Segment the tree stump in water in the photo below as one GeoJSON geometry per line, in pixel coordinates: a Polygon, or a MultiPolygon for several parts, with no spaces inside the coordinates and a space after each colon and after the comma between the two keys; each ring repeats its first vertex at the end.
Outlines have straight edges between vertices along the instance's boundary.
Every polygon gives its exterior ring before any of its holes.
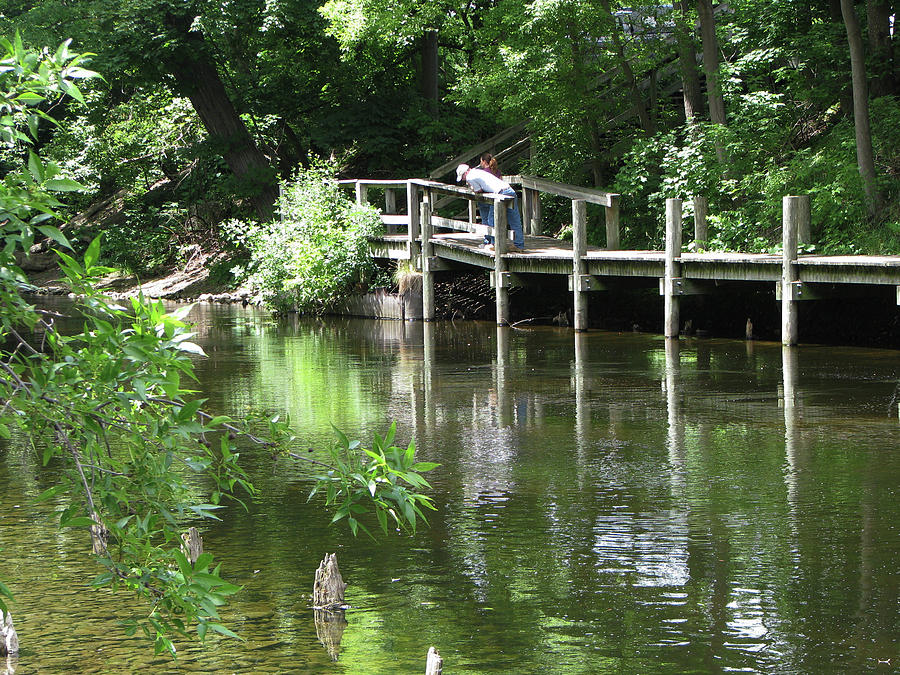
{"type": "Polygon", "coordinates": [[[316,572],[313,593],[313,606],[317,609],[331,610],[344,608],[344,592],[347,585],[342,579],[337,562],[336,553],[326,555],[316,572]]]}
{"type": "Polygon", "coordinates": [[[10,613],[0,610],[0,656],[18,655],[19,647],[18,639],[10,613]]]}
{"type": "Polygon", "coordinates": [[[192,566],[203,552],[203,543],[197,527],[190,527],[187,532],[182,534],[182,551],[192,566]]]}
{"type": "Polygon", "coordinates": [[[427,656],[426,669],[425,675],[442,675],[442,664],[443,666],[442,658],[437,650],[433,647],[431,647],[428,652],[427,656]]]}
{"type": "Polygon", "coordinates": [[[344,615],[344,592],[347,585],[342,579],[337,562],[336,553],[326,555],[316,572],[313,593],[316,633],[319,640],[325,647],[332,661],[337,661],[343,632],[347,625],[344,615]]]}
{"type": "Polygon", "coordinates": [[[104,525],[98,513],[92,511],[91,518],[96,524],[90,526],[90,530],[92,545],[92,551],[94,555],[107,556],[107,546],[109,534],[109,530],[104,525]]]}

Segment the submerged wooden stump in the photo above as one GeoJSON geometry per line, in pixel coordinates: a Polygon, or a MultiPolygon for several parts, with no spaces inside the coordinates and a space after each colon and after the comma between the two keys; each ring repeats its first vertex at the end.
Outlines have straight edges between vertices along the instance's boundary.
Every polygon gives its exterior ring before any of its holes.
{"type": "Polygon", "coordinates": [[[425,675],[442,675],[442,669],[443,661],[437,649],[432,646],[429,650],[427,656],[426,668],[425,675]]]}
{"type": "Polygon", "coordinates": [[[338,567],[336,553],[326,555],[316,572],[313,593],[314,616],[317,638],[325,647],[332,661],[338,660],[341,639],[347,624],[344,614],[344,610],[347,606],[344,602],[344,592],[348,583],[343,581],[338,567]]]}
{"type": "Polygon", "coordinates": [[[182,534],[182,551],[192,566],[203,552],[203,543],[197,527],[190,527],[187,532],[182,534]]]}
{"type": "Polygon", "coordinates": [[[316,572],[313,593],[313,606],[317,609],[331,610],[344,608],[344,594],[347,584],[342,579],[337,562],[336,553],[326,555],[316,572]]]}
{"type": "Polygon", "coordinates": [[[19,647],[18,639],[10,613],[0,610],[0,656],[18,655],[19,647]]]}
{"type": "Polygon", "coordinates": [[[109,532],[103,523],[98,513],[92,511],[91,518],[95,524],[90,526],[90,530],[92,545],[92,551],[94,555],[106,556],[109,532]]]}

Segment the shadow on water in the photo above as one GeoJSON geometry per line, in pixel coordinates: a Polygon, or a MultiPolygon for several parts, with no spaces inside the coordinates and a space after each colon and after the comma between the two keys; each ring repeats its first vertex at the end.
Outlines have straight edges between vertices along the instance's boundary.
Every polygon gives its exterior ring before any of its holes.
{"type": "Polygon", "coordinates": [[[332,437],[331,424],[363,440],[397,420],[399,443],[415,439],[421,458],[442,463],[430,476],[438,509],[414,537],[357,538],[333,526],[317,500],[308,502],[309,472],[305,467],[248,448],[242,457],[261,493],[247,512],[232,508],[221,522],[200,522],[205,549],[216,554],[227,577],[245,588],[222,617],[246,642],[212,639],[205,650],[184,643],[177,662],[153,657],[147,645],[124,637],[116,622],[144,609],[126,596],[92,592],[87,584],[96,573],[86,536],[52,526],[54,504],[33,504],[50,479],[24,443],[0,448],[0,516],[5,579],[16,595],[13,611],[22,646],[16,673],[79,671],[386,673],[421,673],[431,644],[441,651],[448,673],[617,673],[890,671],[898,661],[898,482],[900,353],[717,340],[669,340],[652,336],[539,328],[519,330],[478,323],[419,324],[348,320],[275,321],[256,311],[203,304],[192,315],[209,358],[196,362],[203,391],[214,411],[238,415],[257,407],[289,414],[303,445],[318,455],[332,437]],[[317,621],[309,602],[315,569],[326,552],[337,551],[351,607],[340,622],[317,621]]]}

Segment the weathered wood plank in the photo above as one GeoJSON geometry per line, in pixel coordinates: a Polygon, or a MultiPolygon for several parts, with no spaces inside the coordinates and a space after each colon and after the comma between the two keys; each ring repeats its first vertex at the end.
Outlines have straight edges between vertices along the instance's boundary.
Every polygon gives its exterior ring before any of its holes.
{"type": "Polygon", "coordinates": [[[510,175],[503,178],[512,185],[520,185],[524,188],[529,188],[573,199],[579,199],[588,202],[610,207],[614,205],[615,198],[620,196],[616,193],[612,193],[590,188],[582,188],[532,176],[510,175]]]}

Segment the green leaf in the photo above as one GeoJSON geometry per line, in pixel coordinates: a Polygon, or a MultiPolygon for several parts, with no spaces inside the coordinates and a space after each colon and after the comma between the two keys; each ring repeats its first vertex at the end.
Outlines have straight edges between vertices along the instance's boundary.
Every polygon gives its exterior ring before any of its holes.
{"type": "Polygon", "coordinates": [[[180,570],[185,579],[190,579],[193,573],[193,570],[187,558],[181,550],[175,549],[173,551],[173,555],[180,570]]]}
{"type": "Polygon", "coordinates": [[[179,351],[196,354],[202,356],[207,356],[205,352],[200,345],[189,341],[179,342],[177,348],[179,351]]]}
{"type": "Polygon", "coordinates": [[[81,516],[65,520],[60,522],[60,525],[64,527],[89,527],[97,524],[96,522],[89,517],[81,516]]]}
{"type": "Polygon", "coordinates": [[[60,192],[75,192],[85,190],[85,187],[81,184],[74,180],[65,178],[55,178],[44,181],[43,187],[49,191],[60,192]]]}
{"type": "Polygon", "coordinates": [[[214,631],[228,637],[234,638],[240,640],[244,640],[235,633],[221,624],[213,623],[209,623],[208,627],[214,631]]]}
{"type": "Polygon", "coordinates": [[[44,226],[37,226],[37,229],[45,236],[70,249],[73,249],[70,243],[63,233],[57,228],[53,226],[46,225],[44,226]]]}
{"type": "Polygon", "coordinates": [[[99,258],[102,235],[99,235],[93,239],[89,245],[84,255],[84,265],[85,269],[90,269],[96,263],[99,258]]]}
{"type": "Polygon", "coordinates": [[[38,503],[49,499],[65,489],[67,487],[61,483],[42,492],[39,496],[35,498],[35,502],[38,503]]]}
{"type": "Polygon", "coordinates": [[[38,156],[33,152],[28,152],[28,168],[31,175],[36,183],[42,183],[44,178],[44,171],[43,166],[38,156]]]}

